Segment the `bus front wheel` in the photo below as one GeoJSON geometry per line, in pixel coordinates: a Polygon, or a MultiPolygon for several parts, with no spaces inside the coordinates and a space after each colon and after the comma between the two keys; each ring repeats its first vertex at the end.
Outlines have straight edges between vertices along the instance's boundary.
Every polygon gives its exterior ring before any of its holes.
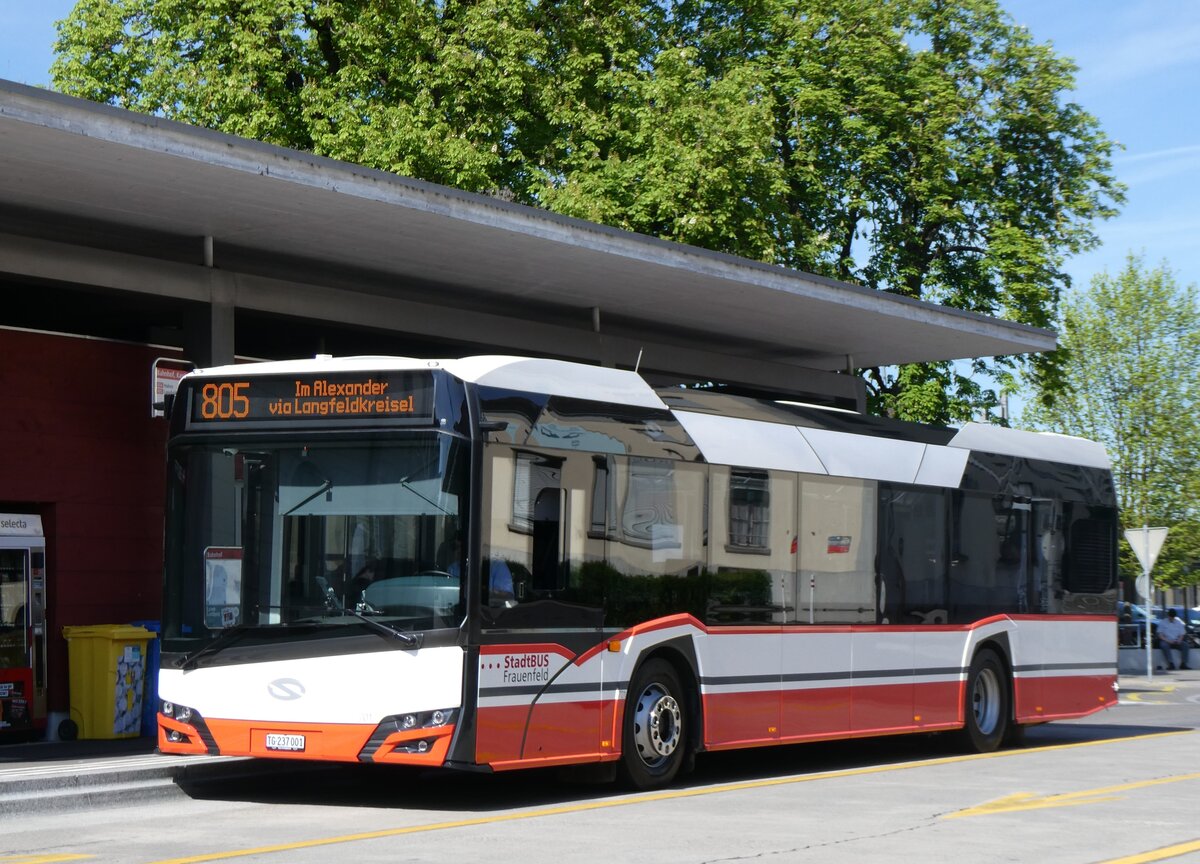
{"type": "Polygon", "coordinates": [[[1006,735],[1010,720],[1009,692],[1004,671],[1004,666],[996,652],[990,649],[983,649],[975,654],[968,673],[965,695],[965,725],[962,735],[963,744],[969,749],[981,753],[992,752],[999,748],[1006,735]]]}
{"type": "Polygon", "coordinates": [[[678,773],[686,755],[688,724],[684,691],[674,667],[663,659],[654,658],[640,666],[634,676],[627,692],[623,724],[621,774],[626,784],[637,789],[650,789],[668,785],[678,773]]]}

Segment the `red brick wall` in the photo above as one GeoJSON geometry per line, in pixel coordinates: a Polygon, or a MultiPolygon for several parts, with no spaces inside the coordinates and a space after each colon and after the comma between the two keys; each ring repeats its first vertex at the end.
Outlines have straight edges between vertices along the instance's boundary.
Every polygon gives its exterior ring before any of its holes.
{"type": "Polygon", "coordinates": [[[166,420],[149,416],[152,360],[170,353],[147,346],[0,329],[0,511],[22,511],[42,514],[47,540],[47,568],[49,671],[49,710],[68,710],[67,648],[61,628],[68,625],[109,624],[160,618],[166,420]]]}

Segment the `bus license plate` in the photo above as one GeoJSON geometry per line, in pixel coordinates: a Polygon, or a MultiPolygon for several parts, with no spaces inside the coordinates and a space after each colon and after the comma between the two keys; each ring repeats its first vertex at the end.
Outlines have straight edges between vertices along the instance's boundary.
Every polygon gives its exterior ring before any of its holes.
{"type": "Polygon", "coordinates": [[[296,734],[267,733],[265,742],[267,750],[290,751],[305,751],[305,736],[296,734]]]}

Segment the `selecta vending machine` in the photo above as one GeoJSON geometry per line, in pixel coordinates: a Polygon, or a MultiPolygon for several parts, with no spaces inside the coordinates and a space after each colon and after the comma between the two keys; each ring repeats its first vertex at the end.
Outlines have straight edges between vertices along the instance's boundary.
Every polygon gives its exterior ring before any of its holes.
{"type": "Polygon", "coordinates": [[[0,742],[21,737],[41,737],[45,733],[47,718],[46,689],[46,551],[41,517],[36,515],[0,513],[0,742]]]}

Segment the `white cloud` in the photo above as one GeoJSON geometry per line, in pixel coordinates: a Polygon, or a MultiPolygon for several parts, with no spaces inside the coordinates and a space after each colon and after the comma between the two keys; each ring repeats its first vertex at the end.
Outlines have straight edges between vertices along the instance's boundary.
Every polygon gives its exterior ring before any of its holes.
{"type": "Polygon", "coordinates": [[[1118,178],[1132,189],[1161,180],[1179,178],[1184,188],[1193,185],[1200,174],[1200,145],[1185,145],[1126,155],[1114,159],[1114,165],[1118,178]]]}
{"type": "Polygon", "coordinates": [[[1179,157],[1187,157],[1200,155],[1200,145],[1186,145],[1188,146],[1173,147],[1142,153],[1134,153],[1119,157],[1114,161],[1119,164],[1133,163],[1149,160],[1169,159],[1179,157]]]}
{"type": "Polygon", "coordinates": [[[1200,3],[1160,3],[1130,6],[1122,20],[1112,22],[1120,25],[1083,57],[1079,57],[1082,75],[1086,75],[1089,85],[1111,86],[1115,84],[1130,83],[1158,74],[1200,64],[1200,3]]]}

